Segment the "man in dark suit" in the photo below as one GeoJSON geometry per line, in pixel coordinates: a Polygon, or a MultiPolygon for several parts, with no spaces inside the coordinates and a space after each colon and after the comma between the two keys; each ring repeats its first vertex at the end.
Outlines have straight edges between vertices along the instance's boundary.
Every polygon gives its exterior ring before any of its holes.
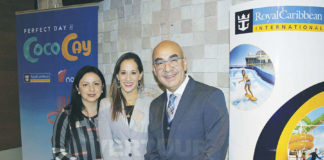
{"type": "Polygon", "coordinates": [[[224,160],[227,153],[229,133],[229,119],[224,96],[221,90],[196,81],[186,74],[187,68],[187,61],[183,54],[180,46],[176,43],[172,41],[163,41],[154,48],[153,55],[153,71],[156,77],[162,86],[166,88],[166,91],[154,100],[152,102],[150,106],[150,119],[148,133],[148,137],[147,152],[145,156],[145,160],[224,160]]]}

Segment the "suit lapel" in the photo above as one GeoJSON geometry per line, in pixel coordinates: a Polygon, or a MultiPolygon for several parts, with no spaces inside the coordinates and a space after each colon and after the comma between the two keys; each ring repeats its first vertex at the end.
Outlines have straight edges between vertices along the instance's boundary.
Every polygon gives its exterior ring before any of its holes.
{"type": "Polygon", "coordinates": [[[161,136],[163,144],[162,142],[161,145],[163,146],[161,146],[163,150],[163,152],[166,152],[165,143],[164,127],[165,126],[164,123],[164,119],[165,115],[164,117],[166,110],[167,100],[167,96],[166,91],[165,91],[162,96],[162,103],[159,103],[162,105],[158,107],[161,108],[162,108],[160,123],[161,121],[161,132],[160,132],[162,136],[161,136]]]}
{"type": "MultiPolygon", "coordinates": [[[[139,97],[137,100],[135,106],[134,104],[134,108],[131,118],[129,128],[135,131],[140,131],[143,126],[141,126],[141,122],[143,121],[144,115],[143,107],[145,107],[142,104],[142,97],[139,97]]],[[[128,123],[127,124],[128,126],[128,123]]]]}
{"type": "Polygon", "coordinates": [[[125,113],[124,106],[122,109],[122,113],[123,114],[119,115],[120,127],[123,132],[126,136],[129,136],[129,130],[130,130],[129,128],[127,119],[125,113]]]}
{"type": "Polygon", "coordinates": [[[168,141],[168,146],[170,143],[170,138],[171,140],[176,132],[177,128],[179,128],[178,126],[180,123],[184,114],[189,110],[190,110],[190,106],[192,98],[191,97],[192,90],[194,86],[194,81],[191,77],[182,95],[172,122],[171,128],[168,141]]]}
{"type": "MultiPolygon", "coordinates": [[[[123,105],[122,109],[122,113],[123,114],[119,115],[120,127],[123,132],[125,135],[125,136],[129,137],[130,136],[130,132],[132,123],[135,123],[131,121],[133,120],[132,119],[131,117],[130,124],[128,124],[128,122],[125,111],[124,107],[126,106],[123,105]]],[[[134,109],[135,111],[135,107],[134,105],[134,109]]],[[[133,115],[132,116],[133,118],[133,115]]]]}
{"type": "Polygon", "coordinates": [[[129,125],[128,122],[124,108],[124,106],[122,110],[122,115],[119,117],[122,124],[121,125],[122,128],[125,134],[125,135],[130,136],[130,134],[131,130],[138,131],[140,130],[142,126],[140,126],[142,120],[144,116],[144,111],[142,111],[141,104],[140,106],[142,99],[141,101],[141,97],[139,97],[136,102],[134,106],[133,112],[130,121],[129,125]]]}

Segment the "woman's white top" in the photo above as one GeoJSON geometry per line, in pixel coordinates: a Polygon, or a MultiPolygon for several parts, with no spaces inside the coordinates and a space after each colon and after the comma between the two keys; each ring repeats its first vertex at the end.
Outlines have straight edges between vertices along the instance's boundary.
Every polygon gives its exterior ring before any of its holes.
{"type": "Polygon", "coordinates": [[[98,125],[100,141],[101,149],[103,156],[103,160],[144,160],[144,154],[146,153],[146,149],[148,136],[149,110],[150,104],[153,98],[147,95],[143,94],[139,94],[132,114],[131,119],[129,125],[123,107],[122,112],[124,113],[119,115],[117,121],[112,121],[111,116],[112,111],[111,102],[110,98],[106,98],[101,100],[100,104],[99,115],[99,123],[98,125]]]}

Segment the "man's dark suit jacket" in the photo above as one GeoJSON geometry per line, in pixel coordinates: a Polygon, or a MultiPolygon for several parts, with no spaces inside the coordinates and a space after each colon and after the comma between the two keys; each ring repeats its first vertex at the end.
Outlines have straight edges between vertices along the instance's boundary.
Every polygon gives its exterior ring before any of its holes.
{"type": "Polygon", "coordinates": [[[219,89],[212,87],[196,81],[190,77],[190,79],[184,91],[173,119],[169,134],[167,146],[165,145],[164,136],[164,122],[167,100],[167,93],[165,92],[151,102],[150,108],[148,136],[147,152],[145,156],[145,160],[224,160],[227,152],[229,136],[229,119],[223,92],[219,89]]]}

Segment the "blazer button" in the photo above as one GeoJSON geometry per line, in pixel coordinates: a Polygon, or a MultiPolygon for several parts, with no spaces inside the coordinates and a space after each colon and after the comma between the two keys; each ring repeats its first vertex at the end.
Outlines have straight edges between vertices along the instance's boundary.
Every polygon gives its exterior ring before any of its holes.
{"type": "Polygon", "coordinates": [[[132,153],[129,153],[129,157],[133,156],[132,155],[132,153]]]}
{"type": "Polygon", "coordinates": [[[129,137],[128,141],[131,142],[131,139],[129,137]]]}

